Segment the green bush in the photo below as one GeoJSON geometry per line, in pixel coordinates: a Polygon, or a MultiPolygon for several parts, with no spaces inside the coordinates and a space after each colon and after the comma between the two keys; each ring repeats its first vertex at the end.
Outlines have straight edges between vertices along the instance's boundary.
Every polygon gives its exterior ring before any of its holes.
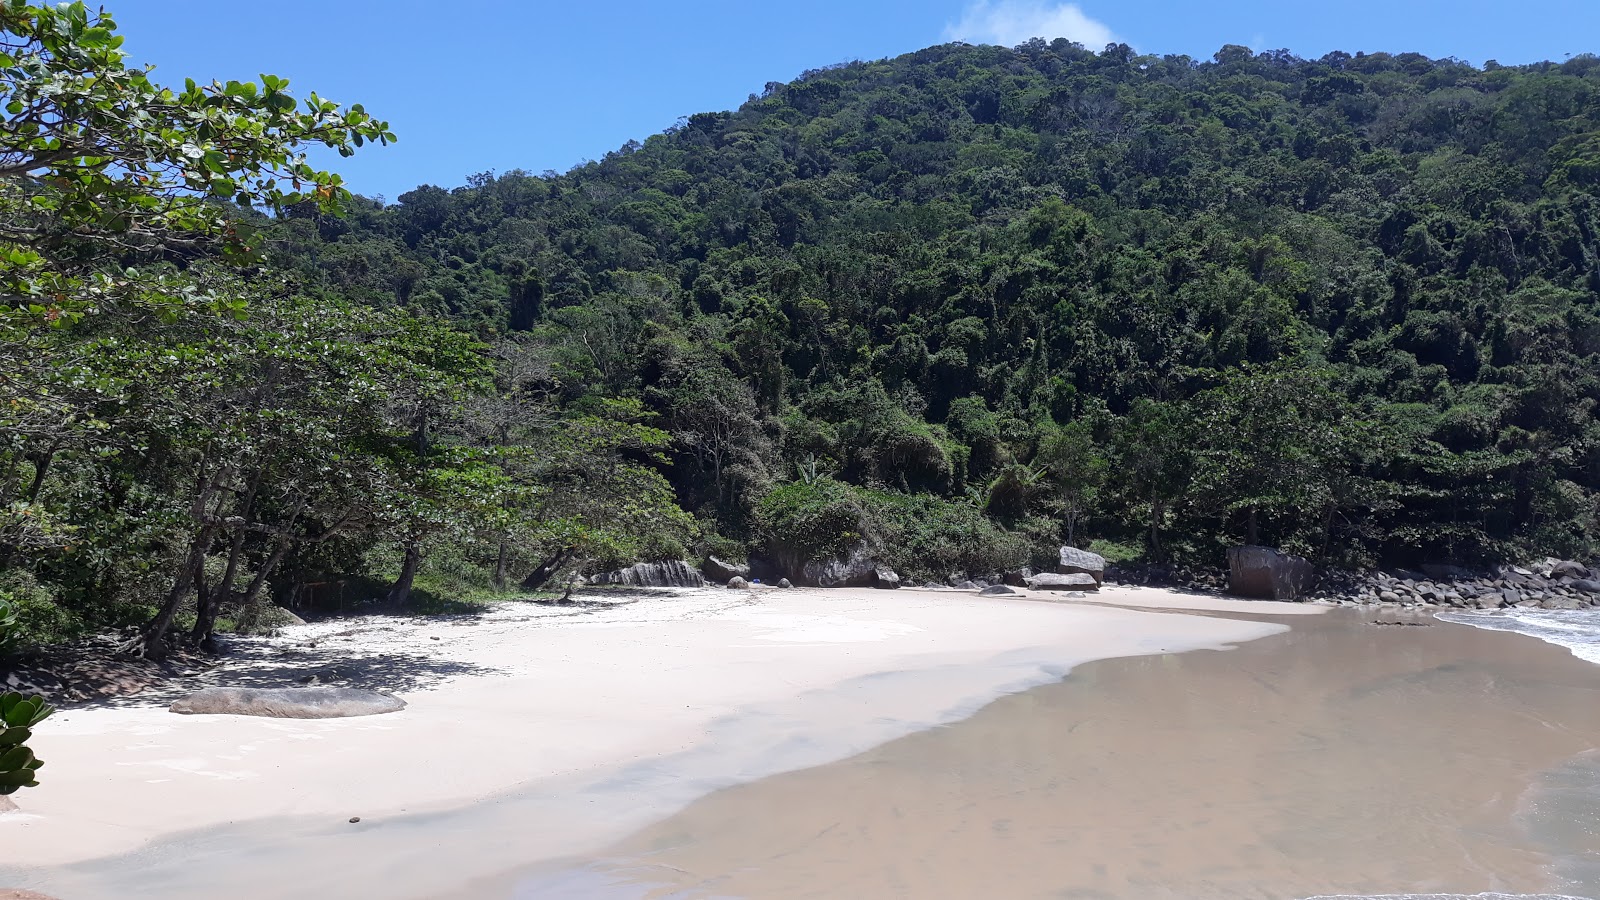
{"type": "Polygon", "coordinates": [[[793,482],[781,485],[761,500],[755,547],[781,568],[796,572],[806,561],[839,557],[860,546],[903,575],[940,580],[953,572],[976,574],[1007,570],[1026,564],[1034,554],[1036,540],[1027,532],[1008,533],[968,502],[946,500],[930,494],[905,494],[860,488],[826,477],[811,483],[793,482]]]}
{"type": "Polygon", "coordinates": [[[11,794],[21,788],[37,786],[36,772],[43,764],[25,744],[31,736],[31,729],[55,711],[41,697],[24,695],[14,692],[0,693],[0,796],[11,794]]]}
{"type": "Polygon", "coordinates": [[[787,571],[795,571],[808,560],[828,558],[842,554],[869,538],[869,526],[856,488],[828,477],[821,477],[808,483],[799,481],[782,484],[767,494],[757,505],[756,544],[768,558],[787,571]]]}
{"type": "Polygon", "coordinates": [[[6,611],[0,618],[0,653],[36,646],[62,642],[81,635],[85,629],[83,618],[60,604],[53,591],[26,572],[13,570],[0,574],[0,608],[6,611]]]}

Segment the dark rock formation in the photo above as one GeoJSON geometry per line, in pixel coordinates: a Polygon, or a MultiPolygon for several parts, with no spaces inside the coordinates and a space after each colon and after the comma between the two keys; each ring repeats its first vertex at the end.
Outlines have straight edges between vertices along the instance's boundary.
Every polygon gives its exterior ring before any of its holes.
{"type": "Polygon", "coordinates": [[[991,597],[1000,596],[1020,596],[1015,590],[1005,585],[992,585],[981,590],[978,595],[991,597]]]}
{"type": "Polygon", "coordinates": [[[1551,577],[1559,578],[1587,579],[1591,574],[1587,567],[1574,561],[1561,561],[1552,566],[1551,577]]]}
{"type": "Polygon", "coordinates": [[[700,573],[681,560],[668,562],[638,563],[629,567],[591,576],[588,581],[592,585],[619,585],[643,587],[704,587],[705,580],[700,573]]]}
{"type": "Polygon", "coordinates": [[[170,707],[171,712],[183,714],[217,714],[306,719],[365,716],[396,712],[405,708],[405,702],[391,695],[375,691],[332,686],[289,688],[208,688],[178,699],[170,707]]]}
{"type": "Polygon", "coordinates": [[[1091,575],[1097,585],[1103,582],[1106,565],[1105,559],[1098,554],[1068,546],[1062,546],[1059,551],[1058,574],[1086,574],[1091,575]]]}
{"type": "Polygon", "coordinates": [[[1008,571],[1002,575],[1002,580],[1003,584],[1013,587],[1025,587],[1028,578],[1036,574],[1031,567],[1024,567],[1020,569],[1008,571]]]}
{"type": "Polygon", "coordinates": [[[1049,573],[1040,573],[1027,580],[1027,586],[1031,589],[1053,591],[1097,591],[1100,585],[1092,574],[1080,572],[1067,574],[1049,573]]]}
{"type": "Polygon", "coordinates": [[[881,589],[899,589],[901,582],[900,576],[890,568],[881,565],[875,567],[873,571],[873,587],[881,589]]]}
{"type": "Polygon", "coordinates": [[[1228,549],[1229,575],[1229,591],[1235,595],[1280,600],[1298,600],[1314,587],[1315,573],[1309,561],[1271,548],[1256,546],[1241,546],[1228,549]]]}
{"type": "Polygon", "coordinates": [[[750,565],[725,562],[712,555],[708,555],[702,565],[701,571],[707,580],[718,583],[726,583],[735,577],[749,579],[752,574],[750,565]]]}
{"type": "Polygon", "coordinates": [[[777,587],[785,589],[793,588],[794,586],[792,582],[787,578],[781,578],[777,583],[777,587]]]}
{"type": "Polygon", "coordinates": [[[797,580],[801,584],[825,588],[848,587],[871,587],[875,581],[875,571],[879,565],[862,549],[858,549],[846,557],[820,561],[811,561],[804,564],[797,580]]]}

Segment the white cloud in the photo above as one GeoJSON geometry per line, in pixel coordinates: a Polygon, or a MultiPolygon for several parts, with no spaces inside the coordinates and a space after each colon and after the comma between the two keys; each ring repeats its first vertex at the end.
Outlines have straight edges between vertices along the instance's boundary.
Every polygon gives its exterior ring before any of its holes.
{"type": "Polygon", "coordinates": [[[1088,16],[1074,3],[1053,3],[1042,0],[974,0],[965,10],[959,22],[948,24],[945,30],[945,39],[980,44],[1015,46],[1035,37],[1047,39],[1064,38],[1079,43],[1090,50],[1098,50],[1118,40],[1108,26],[1088,16]]]}

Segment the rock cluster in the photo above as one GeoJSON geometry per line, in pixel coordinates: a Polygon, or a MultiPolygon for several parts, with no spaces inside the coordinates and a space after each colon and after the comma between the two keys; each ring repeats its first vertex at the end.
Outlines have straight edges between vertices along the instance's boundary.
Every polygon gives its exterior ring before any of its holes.
{"type": "Polygon", "coordinates": [[[1385,604],[1403,606],[1430,606],[1469,609],[1492,609],[1512,607],[1555,609],[1577,609],[1600,605],[1600,580],[1583,565],[1572,561],[1548,560],[1533,566],[1501,566],[1488,573],[1466,573],[1452,578],[1431,576],[1426,572],[1365,573],[1347,574],[1325,589],[1327,599],[1350,604],[1385,604]]]}

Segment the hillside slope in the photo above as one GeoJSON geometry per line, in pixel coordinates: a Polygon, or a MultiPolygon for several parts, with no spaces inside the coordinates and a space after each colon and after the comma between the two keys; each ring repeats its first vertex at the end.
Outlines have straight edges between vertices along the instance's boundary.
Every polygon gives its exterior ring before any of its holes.
{"type": "Polygon", "coordinates": [[[360,301],[446,314],[489,339],[508,337],[546,349],[565,405],[579,407],[599,397],[638,397],[677,441],[670,477],[684,506],[702,517],[708,545],[826,552],[862,531],[931,572],[973,549],[985,558],[1097,537],[1154,557],[1217,560],[1225,544],[1255,538],[1347,563],[1590,552],[1596,536],[1600,379],[1600,59],[1485,69],[1413,54],[1333,54],[1315,61],[1227,46],[1210,62],[1038,41],[1013,49],[948,44],[889,60],[830,67],[766,89],[735,112],[707,113],[561,175],[485,174],[454,190],[425,186],[336,222],[311,215],[285,223],[278,255],[312,287],[360,301]]]}

